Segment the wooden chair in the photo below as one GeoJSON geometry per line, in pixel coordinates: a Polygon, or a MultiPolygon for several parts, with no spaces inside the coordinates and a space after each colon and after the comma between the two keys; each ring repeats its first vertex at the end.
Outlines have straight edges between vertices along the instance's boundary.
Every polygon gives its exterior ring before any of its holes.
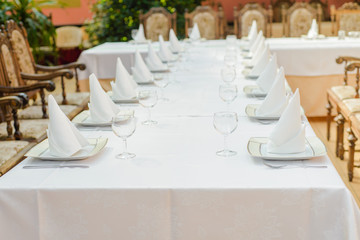
{"type": "Polygon", "coordinates": [[[315,9],[317,9],[319,4],[321,11],[321,18],[319,18],[323,21],[325,21],[329,19],[329,15],[328,10],[329,6],[328,5],[328,0],[322,1],[324,0],[310,0],[309,2],[310,6],[311,6],[315,9]]]}
{"type": "Polygon", "coordinates": [[[274,2],[271,0],[270,5],[274,6],[273,7],[273,22],[282,22],[283,18],[282,13],[288,9],[293,5],[295,1],[293,0],[277,0],[274,2]]]}
{"type": "Polygon", "coordinates": [[[185,11],[185,33],[188,37],[188,28],[192,27],[196,23],[198,24],[199,30],[202,38],[211,39],[220,39],[224,38],[225,29],[224,28],[224,15],[223,11],[221,7],[219,7],[219,11],[217,12],[208,6],[198,6],[193,12],[189,13],[187,9],[185,11]]]}
{"type": "Polygon", "coordinates": [[[81,51],[80,47],[82,44],[82,31],[80,27],[72,26],[64,26],[56,29],[56,38],[55,43],[59,53],[59,64],[65,64],[77,61],[81,53],[81,51]]]}
{"type": "MultiPolygon", "coordinates": [[[[35,63],[29,43],[28,43],[26,30],[21,23],[17,24],[12,20],[8,20],[6,26],[6,30],[14,51],[20,67],[22,73],[32,74],[40,72],[54,73],[64,69],[73,71],[75,75],[76,85],[76,91],[80,92],[78,80],[77,70],[83,70],[87,67],[84,64],[76,62],[63,65],[53,66],[46,66],[40,65],[35,63]]],[[[71,77],[67,74],[58,74],[61,78],[62,96],[63,94],[62,104],[71,104],[70,99],[71,95],[67,96],[65,89],[64,77],[70,79],[71,77]]],[[[75,102],[73,104],[77,104],[82,100],[77,97],[73,97],[75,102]]],[[[89,97],[85,94],[80,94],[84,98],[89,97]]]]}
{"type": "Polygon", "coordinates": [[[169,40],[169,32],[172,27],[176,34],[176,11],[172,14],[168,12],[165,8],[161,7],[152,7],[147,13],[143,14],[142,10],[140,10],[139,19],[141,24],[142,23],[143,25],[146,38],[151,40],[154,41],[158,41],[159,34],[163,36],[164,40],[169,40]]]}
{"type": "Polygon", "coordinates": [[[335,6],[331,6],[331,14],[332,30],[333,34],[337,33],[340,30],[344,30],[345,32],[356,31],[360,31],[360,5],[354,2],[344,3],[340,8],[336,9],[335,10],[335,6]]]}
{"type": "Polygon", "coordinates": [[[235,6],[234,8],[234,32],[237,37],[240,38],[243,36],[247,36],[252,23],[255,20],[257,23],[258,31],[262,30],[266,37],[271,37],[272,33],[272,18],[273,14],[271,4],[268,10],[264,9],[260,4],[256,3],[247,3],[239,12],[235,6]]]}
{"type": "Polygon", "coordinates": [[[359,96],[359,79],[360,78],[356,77],[355,82],[355,87],[348,85],[349,80],[348,77],[348,70],[349,72],[348,64],[355,62],[360,62],[360,58],[358,58],[347,56],[341,56],[336,59],[337,64],[344,64],[344,81],[342,86],[335,86],[327,90],[327,100],[328,102],[326,106],[327,112],[327,139],[330,140],[330,127],[332,120],[332,110],[335,106],[337,112],[337,116],[335,120],[337,124],[336,141],[336,156],[342,159],[344,158],[343,135],[343,126],[345,119],[341,113],[343,109],[346,113],[353,111],[353,108],[348,109],[347,106],[349,105],[348,101],[353,102],[351,99],[358,98],[359,96]],[[341,102],[345,101],[345,105],[341,102]]]}
{"type": "MultiPolygon", "coordinates": [[[[37,143],[19,140],[7,140],[5,141],[0,141],[0,177],[4,174],[17,164],[24,158],[24,154],[29,150],[37,143]]],[[[15,131],[15,135],[21,135],[19,128],[19,123],[17,117],[17,110],[23,108],[27,104],[28,100],[27,95],[23,94],[19,94],[18,96],[10,96],[0,97],[0,108],[6,121],[10,122],[13,119],[15,131]]],[[[11,128],[11,125],[7,125],[6,128],[11,128]]],[[[9,129],[5,130],[9,132],[9,129]]]]}
{"type": "Polygon", "coordinates": [[[302,35],[306,35],[310,28],[313,19],[317,20],[319,28],[319,34],[321,31],[321,8],[318,3],[316,10],[307,3],[303,2],[297,2],[286,10],[284,8],[282,14],[283,18],[282,23],[283,21],[283,35],[289,37],[299,37],[302,35]]]}

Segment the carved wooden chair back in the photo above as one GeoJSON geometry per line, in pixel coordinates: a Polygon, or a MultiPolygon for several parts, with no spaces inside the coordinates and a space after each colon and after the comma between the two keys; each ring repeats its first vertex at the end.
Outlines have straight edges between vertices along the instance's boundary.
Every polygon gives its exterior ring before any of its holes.
{"type": "Polygon", "coordinates": [[[343,4],[340,8],[337,9],[336,10],[334,6],[331,6],[331,18],[333,26],[333,32],[336,33],[340,30],[344,30],[345,32],[356,31],[360,31],[360,5],[357,5],[359,4],[352,2],[351,2],[343,4]],[[335,27],[336,25],[336,30],[334,29],[335,27]]]}

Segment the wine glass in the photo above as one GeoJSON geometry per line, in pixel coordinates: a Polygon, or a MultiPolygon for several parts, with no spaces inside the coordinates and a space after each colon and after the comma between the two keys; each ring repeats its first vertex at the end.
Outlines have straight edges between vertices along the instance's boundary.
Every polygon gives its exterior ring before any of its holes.
{"type": "Polygon", "coordinates": [[[225,85],[220,85],[219,88],[219,95],[222,100],[227,103],[227,106],[229,106],[231,102],[233,102],[237,96],[237,94],[238,90],[236,85],[232,84],[227,84],[225,85]]]}
{"type": "Polygon", "coordinates": [[[227,136],[236,130],[238,123],[238,118],[237,113],[233,112],[229,112],[225,111],[226,112],[220,112],[214,113],[213,120],[213,124],[216,130],[220,133],[224,135],[224,149],[216,152],[217,156],[225,156],[223,157],[233,156],[237,154],[236,152],[231,150],[227,149],[227,136]]]}
{"type": "Polygon", "coordinates": [[[135,131],[136,127],[136,119],[134,116],[134,111],[132,110],[128,110],[126,111],[120,111],[117,115],[112,118],[112,130],[115,134],[115,135],[119,137],[123,140],[124,144],[124,148],[122,153],[116,155],[116,158],[123,159],[125,159],[134,158],[136,155],[127,151],[127,138],[131,136],[135,131]]]}
{"type": "Polygon", "coordinates": [[[164,96],[164,87],[165,89],[168,85],[170,83],[168,74],[162,74],[161,77],[154,78],[154,82],[161,90],[161,95],[160,93],[161,97],[160,96],[159,100],[167,102],[168,100],[169,102],[169,99],[165,97],[164,96]]]}
{"type": "Polygon", "coordinates": [[[227,53],[226,55],[225,53],[224,60],[225,64],[230,67],[235,67],[236,61],[237,63],[237,58],[236,54],[232,53],[227,53]]]}
{"type": "Polygon", "coordinates": [[[221,69],[221,73],[222,79],[224,82],[228,84],[234,81],[236,76],[236,71],[234,67],[225,67],[221,69]]]}
{"type": "Polygon", "coordinates": [[[145,121],[141,123],[144,125],[156,125],[157,123],[156,121],[152,120],[151,119],[151,113],[150,108],[154,107],[156,105],[158,98],[157,91],[155,90],[142,90],[138,92],[138,99],[140,104],[147,109],[148,109],[148,119],[145,121]]]}
{"type": "Polygon", "coordinates": [[[131,32],[132,39],[135,40],[136,37],[138,32],[138,29],[132,29],[131,32]]]}

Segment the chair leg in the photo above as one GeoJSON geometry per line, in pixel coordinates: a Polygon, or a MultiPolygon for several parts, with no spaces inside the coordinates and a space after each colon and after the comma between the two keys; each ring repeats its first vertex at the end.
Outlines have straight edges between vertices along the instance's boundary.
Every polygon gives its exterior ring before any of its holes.
{"type": "Polygon", "coordinates": [[[43,114],[42,118],[44,119],[48,118],[46,104],[45,100],[45,96],[44,89],[40,89],[40,94],[42,106],[42,110],[43,114]]]}
{"type": "Polygon", "coordinates": [[[76,92],[80,92],[79,82],[78,77],[77,70],[76,69],[74,70],[75,74],[76,88],[76,92]]]}
{"type": "Polygon", "coordinates": [[[345,120],[342,114],[340,113],[337,118],[337,122],[336,120],[337,126],[337,140],[336,144],[337,156],[342,160],[344,160],[344,126],[345,120]]]}
{"type": "Polygon", "coordinates": [[[62,91],[63,101],[62,99],[62,104],[65,105],[68,103],[66,98],[65,85],[63,76],[61,76],[61,81],[62,91]]]}
{"type": "Polygon", "coordinates": [[[15,109],[13,109],[12,112],[14,124],[14,131],[15,129],[14,136],[16,140],[18,140],[22,139],[22,133],[20,132],[19,119],[18,121],[17,110],[15,109]]]}
{"type": "Polygon", "coordinates": [[[355,143],[357,140],[356,136],[353,133],[350,127],[347,131],[349,133],[348,137],[349,147],[349,158],[347,166],[348,170],[348,178],[350,182],[352,181],[353,177],[354,158],[355,148],[355,143]]]}
{"type": "Polygon", "coordinates": [[[336,157],[339,157],[339,150],[338,146],[339,138],[339,128],[338,119],[339,115],[337,115],[334,119],[334,120],[336,124],[336,134],[335,149],[336,157]]]}
{"type": "Polygon", "coordinates": [[[330,101],[328,99],[328,104],[326,105],[327,113],[327,138],[328,142],[330,138],[330,129],[332,118],[331,120],[332,105],[330,101]]]}

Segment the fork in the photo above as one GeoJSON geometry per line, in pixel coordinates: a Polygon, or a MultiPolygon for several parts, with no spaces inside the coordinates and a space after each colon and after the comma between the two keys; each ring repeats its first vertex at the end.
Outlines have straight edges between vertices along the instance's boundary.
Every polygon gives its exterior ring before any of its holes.
{"type": "Polygon", "coordinates": [[[283,164],[279,165],[275,164],[275,165],[265,161],[263,161],[263,163],[266,167],[267,166],[271,168],[278,169],[289,167],[298,168],[327,168],[327,166],[325,165],[302,165],[296,164],[298,165],[288,164],[283,164]]]}

